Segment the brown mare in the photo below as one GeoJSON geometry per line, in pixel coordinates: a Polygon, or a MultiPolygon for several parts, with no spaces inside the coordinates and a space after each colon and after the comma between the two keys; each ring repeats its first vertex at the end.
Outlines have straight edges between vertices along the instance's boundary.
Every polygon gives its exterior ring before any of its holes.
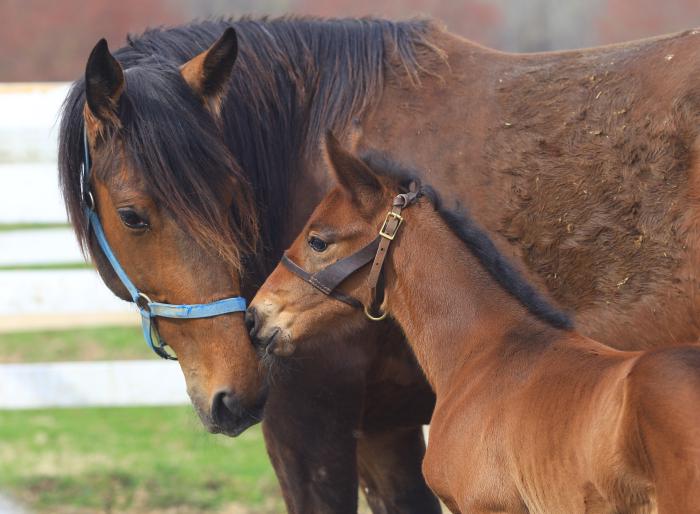
{"type": "MultiPolygon", "coordinates": [[[[466,204],[500,249],[514,259],[528,277],[574,315],[578,331],[622,348],[646,348],[668,343],[696,341],[700,332],[694,271],[698,266],[696,227],[700,102],[700,36],[694,32],[604,48],[549,54],[509,55],[482,48],[426,22],[395,23],[383,20],[285,19],[200,22],[132,37],[111,56],[104,46],[88,69],[97,114],[85,110],[85,80],[77,81],[67,100],[60,135],[60,171],[65,200],[78,236],[89,248],[106,283],[119,296],[125,293],[85,230],[80,198],[81,133],[87,113],[99,213],[111,246],[136,285],[153,299],[175,303],[199,303],[240,293],[251,297],[332,183],[317,151],[326,128],[344,138],[355,123],[363,128],[360,144],[393,154],[426,174],[426,182],[466,204]],[[239,36],[238,54],[228,35],[215,44],[230,25],[239,36]]],[[[263,430],[290,512],[356,513],[358,476],[374,513],[426,513],[439,511],[419,472],[424,450],[421,425],[431,419],[434,397],[397,330],[390,323],[366,324],[359,333],[335,335],[332,353],[322,341],[307,346],[283,367],[275,365],[266,396],[263,430]]],[[[265,377],[239,314],[205,320],[158,321],[159,332],[178,354],[194,404],[208,428],[235,435],[257,419],[265,396],[265,377]]]]}
{"type": "Polygon", "coordinates": [[[329,331],[352,331],[366,322],[362,307],[372,305],[368,276],[371,270],[384,275],[383,309],[399,324],[437,396],[423,469],[430,488],[456,513],[593,513],[700,513],[700,347],[684,346],[634,352],[617,350],[574,332],[566,315],[555,310],[515,270],[471,218],[446,208],[432,189],[418,187],[413,198],[407,188],[414,176],[374,156],[361,160],[343,150],[332,137],[327,141],[330,166],[340,183],[321,202],[281,263],[269,277],[248,309],[255,319],[254,334],[268,345],[272,353],[285,356],[304,341],[329,331]],[[359,261],[338,275],[338,260],[363,254],[360,250],[375,239],[381,226],[386,247],[373,247],[370,256],[380,255],[370,267],[359,261]],[[343,280],[340,292],[359,301],[359,308],[326,296],[320,289],[329,273],[343,280]],[[394,215],[403,216],[403,224],[386,217],[394,199],[394,215]],[[305,284],[287,266],[302,276],[313,274],[305,284]]]}

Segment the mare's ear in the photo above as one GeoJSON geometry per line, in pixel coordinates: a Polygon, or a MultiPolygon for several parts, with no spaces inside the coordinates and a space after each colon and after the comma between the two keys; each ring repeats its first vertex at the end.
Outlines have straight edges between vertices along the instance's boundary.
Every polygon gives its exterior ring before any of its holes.
{"type": "Polygon", "coordinates": [[[109,51],[107,41],[103,38],[96,45],[91,52],[87,62],[85,76],[86,110],[85,114],[89,132],[99,132],[102,124],[120,125],[117,110],[120,97],[124,90],[124,76],[121,66],[109,51]]]}
{"type": "Polygon", "coordinates": [[[382,185],[376,174],[360,159],[353,154],[344,149],[332,133],[328,131],[325,137],[324,151],[327,163],[341,188],[349,194],[353,201],[360,204],[373,195],[382,192],[382,185]]]}
{"type": "Polygon", "coordinates": [[[220,38],[208,49],[193,58],[180,67],[182,76],[195,93],[216,118],[219,114],[222,100],[226,93],[230,79],[230,75],[238,53],[238,39],[234,27],[228,27],[220,38]]]}

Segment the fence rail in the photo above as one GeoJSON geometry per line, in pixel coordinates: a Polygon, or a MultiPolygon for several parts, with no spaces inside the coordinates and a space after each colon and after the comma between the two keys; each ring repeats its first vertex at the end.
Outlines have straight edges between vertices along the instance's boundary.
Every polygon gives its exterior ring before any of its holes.
{"type": "MultiPolygon", "coordinates": [[[[0,339],[3,332],[34,329],[69,328],[88,325],[137,324],[139,317],[133,306],[116,298],[92,269],[55,269],[84,262],[75,238],[69,228],[36,229],[8,229],[8,225],[66,223],[66,214],[60,194],[57,173],[57,124],[60,107],[68,91],[68,84],[0,84],[0,227],[0,277],[0,339]],[[38,265],[54,269],[28,269],[38,265]]],[[[75,362],[0,365],[0,409],[15,409],[53,407],[80,407],[138,405],[174,405],[188,403],[183,376],[177,364],[155,360],[145,361],[75,362]]]]}
{"type": "Polygon", "coordinates": [[[39,162],[53,163],[56,159],[58,122],[60,109],[69,89],[69,83],[0,83],[0,155],[0,163],[39,162]]]}
{"type": "Polygon", "coordinates": [[[57,171],[57,165],[55,161],[50,163],[42,162],[4,163],[0,165],[0,223],[67,223],[67,217],[63,202],[60,194],[57,171]]]}
{"type": "Polygon", "coordinates": [[[41,264],[69,264],[83,262],[83,257],[77,244],[72,230],[59,228],[57,229],[13,230],[0,233],[0,266],[23,266],[41,264]]]}
{"type": "MultiPolygon", "coordinates": [[[[86,269],[69,270],[53,269],[38,271],[27,269],[37,265],[58,267],[83,263],[83,258],[72,231],[68,228],[0,231],[0,268],[0,307],[0,332],[26,329],[92,325],[98,323],[138,323],[138,317],[128,305],[115,297],[104,285],[95,271],[86,269]]],[[[66,83],[0,84],[0,225],[67,223],[67,217],[59,189],[56,160],[59,110],[70,86],[66,83]]]]}
{"type": "Polygon", "coordinates": [[[182,373],[179,366],[174,362],[153,360],[149,361],[110,361],[25,364],[10,364],[0,365],[0,409],[17,409],[59,407],[139,406],[154,405],[179,405],[189,403],[182,373]]]}

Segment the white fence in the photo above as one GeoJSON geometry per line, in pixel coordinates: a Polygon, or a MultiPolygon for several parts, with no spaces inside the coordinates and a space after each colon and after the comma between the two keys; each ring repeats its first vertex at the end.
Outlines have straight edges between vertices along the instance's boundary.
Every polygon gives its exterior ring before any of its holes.
{"type": "MultiPolygon", "coordinates": [[[[88,269],[30,270],[27,266],[82,263],[83,257],[70,228],[46,229],[0,231],[0,267],[6,269],[0,271],[0,333],[11,331],[112,324],[138,324],[139,317],[132,305],[118,299],[108,290],[95,271],[88,269]]],[[[61,105],[68,92],[68,84],[0,84],[0,224],[66,223],[66,216],[59,190],[56,165],[57,153],[58,118],[61,105]]],[[[168,405],[188,403],[183,377],[178,364],[157,360],[148,361],[14,364],[0,365],[0,409],[75,406],[168,405]]]]}
{"type": "Polygon", "coordinates": [[[81,407],[159,405],[176,405],[188,403],[183,374],[177,364],[171,361],[141,361],[74,362],[29,364],[6,364],[0,366],[0,409],[16,409],[50,407],[81,407]]]}
{"type": "Polygon", "coordinates": [[[0,178],[2,182],[0,189],[0,223],[57,222],[62,223],[67,221],[65,209],[59,191],[56,162],[38,162],[8,163],[0,161],[0,178]]]}
{"type": "MultiPolygon", "coordinates": [[[[66,223],[66,215],[58,185],[56,162],[59,110],[69,88],[68,83],[0,84],[0,203],[0,224],[33,223],[66,223]]],[[[129,305],[119,300],[107,290],[95,271],[87,269],[76,270],[18,271],[0,271],[0,331],[71,326],[100,323],[134,324],[139,320],[129,305]]],[[[5,267],[45,264],[70,264],[84,261],[72,231],[67,228],[0,232],[0,266],[5,267]]]]}
{"type": "Polygon", "coordinates": [[[65,83],[5,83],[0,85],[0,163],[39,162],[53,163],[56,159],[58,118],[61,105],[68,92],[69,84],[65,83]]]}

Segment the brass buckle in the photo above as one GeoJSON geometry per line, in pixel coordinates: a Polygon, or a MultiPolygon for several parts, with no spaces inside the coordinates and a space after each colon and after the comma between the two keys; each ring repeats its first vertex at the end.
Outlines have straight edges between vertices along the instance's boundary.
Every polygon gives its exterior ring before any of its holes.
{"type": "Polygon", "coordinates": [[[380,230],[379,235],[391,241],[394,239],[402,222],[403,222],[403,217],[399,214],[392,211],[389,211],[386,216],[383,224],[380,230]],[[391,234],[386,231],[389,221],[390,223],[391,217],[399,221],[391,234]]]}

